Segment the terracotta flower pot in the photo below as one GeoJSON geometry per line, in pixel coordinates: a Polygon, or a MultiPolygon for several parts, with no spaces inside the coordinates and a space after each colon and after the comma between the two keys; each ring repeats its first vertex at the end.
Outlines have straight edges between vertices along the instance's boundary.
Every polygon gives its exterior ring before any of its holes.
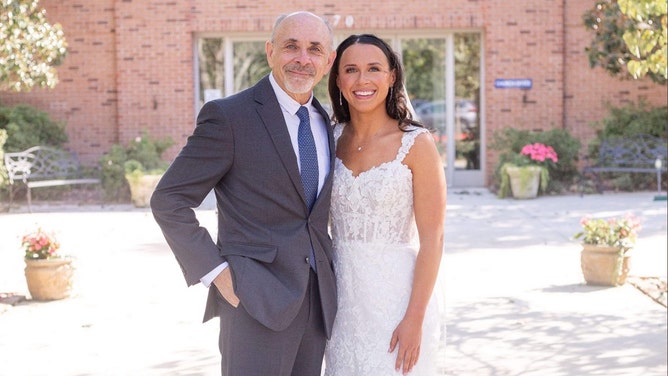
{"type": "Polygon", "coordinates": [[[34,300],[57,300],[69,297],[71,293],[73,282],[74,269],[72,265],[72,260],[68,258],[58,258],[54,259],[25,259],[25,275],[28,288],[30,294],[34,300]]]}
{"type": "Polygon", "coordinates": [[[629,251],[623,253],[620,247],[603,246],[586,244],[582,244],[581,259],[581,267],[584,278],[587,284],[607,286],[620,286],[625,284],[630,268],[630,256],[629,251]]]}

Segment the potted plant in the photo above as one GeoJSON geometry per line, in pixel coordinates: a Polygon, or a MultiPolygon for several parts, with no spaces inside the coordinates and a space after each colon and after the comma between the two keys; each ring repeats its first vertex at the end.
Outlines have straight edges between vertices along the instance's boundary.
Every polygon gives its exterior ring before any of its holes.
{"type": "Polygon", "coordinates": [[[161,140],[154,140],[144,133],[125,146],[117,144],[112,146],[111,151],[100,160],[103,173],[103,185],[108,199],[122,200],[127,198],[127,192],[129,187],[130,198],[135,207],[147,207],[152,193],[162,175],[169,165],[162,157],[163,152],[174,143],[169,139],[161,140]],[[120,194],[126,191],[125,195],[120,194]]]}
{"type": "Polygon", "coordinates": [[[536,198],[539,188],[543,192],[546,190],[549,179],[549,172],[547,165],[551,163],[555,165],[558,161],[558,155],[552,147],[541,143],[526,144],[521,150],[519,154],[515,155],[511,161],[503,164],[500,169],[501,179],[498,196],[501,197],[506,197],[512,193],[514,198],[519,199],[536,198]]]}
{"type": "Polygon", "coordinates": [[[149,207],[150,198],[167,166],[148,170],[139,162],[135,160],[129,160],[124,163],[125,176],[130,188],[132,204],[136,207],[149,207]]]}
{"type": "Polygon", "coordinates": [[[59,254],[60,244],[53,233],[49,233],[38,227],[35,231],[29,232],[21,237],[21,247],[24,252],[26,282],[31,296],[35,300],[57,300],[69,297],[71,293],[74,271],[71,258],[59,254]]]}
{"type": "Polygon", "coordinates": [[[638,218],[630,213],[623,217],[609,218],[593,218],[586,216],[581,219],[582,230],[573,235],[575,239],[582,239],[581,267],[585,281],[589,284],[596,285],[619,286],[625,284],[630,268],[630,261],[631,251],[635,244],[640,225],[638,218]]]}

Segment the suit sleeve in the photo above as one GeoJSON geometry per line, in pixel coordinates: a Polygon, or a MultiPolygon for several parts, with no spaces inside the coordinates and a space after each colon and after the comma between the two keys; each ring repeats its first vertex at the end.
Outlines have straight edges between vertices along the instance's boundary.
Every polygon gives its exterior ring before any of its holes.
{"type": "Polygon", "coordinates": [[[194,211],[202,202],[207,195],[225,175],[232,165],[234,150],[233,135],[229,123],[225,121],[224,113],[216,100],[205,104],[198,116],[196,128],[181,151],[163,176],[151,198],[151,208],[155,219],[160,227],[182,270],[188,286],[198,283],[203,276],[225,261],[207,230],[199,224],[194,211]]]}

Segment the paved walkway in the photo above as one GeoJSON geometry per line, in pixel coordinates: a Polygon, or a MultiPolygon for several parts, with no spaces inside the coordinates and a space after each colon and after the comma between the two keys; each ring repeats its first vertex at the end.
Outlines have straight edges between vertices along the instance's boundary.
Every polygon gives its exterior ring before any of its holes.
{"type": "MultiPolygon", "coordinates": [[[[630,285],[614,288],[585,286],[580,271],[578,242],[571,239],[583,215],[610,216],[633,212],[644,222],[633,258],[632,275],[666,277],[667,251],[666,201],[654,201],[652,192],[577,196],[542,197],[525,201],[497,198],[485,190],[449,190],[445,256],[441,271],[447,338],[441,356],[442,375],[501,376],[599,375],[650,376],[667,375],[667,310],[630,285]]],[[[205,376],[218,374],[217,323],[201,324],[205,291],[201,286],[186,288],[178,267],[149,211],[128,206],[48,206],[37,206],[34,212],[0,213],[0,293],[12,292],[27,295],[18,236],[37,225],[57,231],[64,250],[76,257],[76,286],[73,298],[50,302],[26,301],[14,306],[0,303],[0,375],[198,375],[205,376]]],[[[210,201],[197,211],[200,222],[209,229],[215,228],[215,215],[210,201]]]]}

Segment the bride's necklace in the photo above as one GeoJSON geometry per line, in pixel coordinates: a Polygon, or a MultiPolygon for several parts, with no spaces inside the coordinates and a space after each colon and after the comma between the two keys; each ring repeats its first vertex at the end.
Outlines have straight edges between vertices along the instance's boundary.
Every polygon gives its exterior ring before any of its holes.
{"type": "Polygon", "coordinates": [[[378,134],[382,129],[383,128],[379,129],[364,142],[362,143],[358,143],[356,148],[357,152],[360,152],[367,148],[368,144],[375,139],[378,134]]]}

